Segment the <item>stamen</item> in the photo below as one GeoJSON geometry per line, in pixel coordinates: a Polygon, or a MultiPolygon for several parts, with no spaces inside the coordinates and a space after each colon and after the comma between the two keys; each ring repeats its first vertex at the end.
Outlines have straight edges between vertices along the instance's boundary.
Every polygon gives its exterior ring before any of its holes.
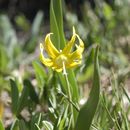
{"type": "Polygon", "coordinates": [[[75,44],[75,45],[78,50],[79,46],[79,45],[75,44]]]}
{"type": "Polygon", "coordinates": [[[64,62],[62,62],[63,66],[63,75],[67,75],[67,74],[64,62]]]}
{"type": "Polygon", "coordinates": [[[77,62],[79,62],[78,58],[76,61],[76,59],[72,61],[77,62]]]}
{"type": "Polygon", "coordinates": [[[75,35],[75,29],[73,25],[73,35],[75,35]]]}

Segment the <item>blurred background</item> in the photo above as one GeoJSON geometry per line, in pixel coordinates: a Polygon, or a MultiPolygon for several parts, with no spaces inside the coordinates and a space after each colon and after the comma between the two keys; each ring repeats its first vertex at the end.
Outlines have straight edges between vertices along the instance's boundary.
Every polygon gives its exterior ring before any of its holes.
{"type": "MultiPolygon", "coordinates": [[[[86,91],[84,91],[83,95],[86,96],[89,90],[93,74],[93,64],[92,60],[93,54],[92,48],[94,48],[95,44],[100,44],[100,52],[99,56],[101,76],[101,83],[102,87],[101,91],[105,92],[111,95],[113,83],[118,91],[120,85],[124,87],[129,94],[130,92],[130,0],[64,0],[63,3],[64,28],[66,39],[70,39],[72,32],[72,26],[75,26],[77,32],[81,37],[85,44],[85,49],[83,61],[83,65],[75,69],[75,71],[78,83],[83,86],[82,89],[86,91]]],[[[5,110],[5,115],[4,115],[6,127],[10,125],[12,121],[12,116],[10,108],[10,101],[11,103],[10,94],[11,96],[9,82],[10,77],[14,77],[18,80],[18,84],[22,83],[23,79],[28,78],[35,87],[38,84],[35,75],[35,68],[31,63],[36,60],[41,66],[39,59],[39,43],[43,41],[45,34],[49,32],[50,28],[49,15],[50,0],[0,0],[0,90],[1,98],[4,102],[5,110]]],[[[127,106],[129,104],[126,102],[127,106]]]]}
{"type": "MultiPolygon", "coordinates": [[[[66,33],[66,38],[70,38],[71,34],[72,26],[75,26],[80,36],[84,39],[86,50],[90,47],[96,43],[99,43],[101,47],[101,54],[100,59],[104,69],[106,69],[110,72],[112,68],[119,73],[126,75],[122,71],[127,72],[127,66],[129,71],[130,49],[130,16],[129,18],[130,8],[129,10],[130,1],[128,0],[120,1],[122,0],[99,0],[101,1],[95,0],[64,0],[63,3],[64,25],[65,35],[66,33]]],[[[3,81],[3,76],[6,77],[11,72],[17,68],[23,68],[19,66],[27,65],[26,62],[31,63],[32,58],[38,58],[39,49],[37,50],[39,46],[39,42],[43,40],[45,34],[49,32],[49,12],[50,0],[39,0],[38,2],[35,0],[0,0],[0,35],[1,65],[0,69],[1,75],[1,84],[3,81]],[[31,58],[28,56],[32,56],[31,58]]],[[[86,61],[88,62],[84,68],[88,68],[90,62],[86,61]]]]}

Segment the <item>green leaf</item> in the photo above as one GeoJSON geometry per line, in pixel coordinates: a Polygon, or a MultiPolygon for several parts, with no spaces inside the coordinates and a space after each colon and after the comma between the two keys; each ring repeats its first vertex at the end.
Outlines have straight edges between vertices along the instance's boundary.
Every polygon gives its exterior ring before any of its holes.
{"type": "Polygon", "coordinates": [[[95,114],[99,99],[100,89],[100,80],[99,71],[98,56],[98,47],[99,49],[98,45],[95,52],[94,63],[94,75],[93,82],[92,91],[91,89],[90,95],[87,102],[84,105],[81,109],[78,116],[76,124],[75,130],[85,130],[83,129],[89,130],[93,119],[94,115],[95,114]]]}
{"type": "Polygon", "coordinates": [[[28,87],[29,89],[29,93],[30,97],[32,100],[33,101],[36,103],[38,103],[39,102],[38,95],[37,95],[33,86],[29,80],[25,79],[24,82],[24,86],[28,87]]]}
{"type": "Polygon", "coordinates": [[[41,11],[39,11],[36,16],[33,22],[32,27],[32,31],[31,29],[32,36],[34,36],[38,35],[39,31],[40,31],[40,27],[43,19],[43,12],[41,11]]]}
{"type": "Polygon", "coordinates": [[[39,62],[35,61],[33,61],[32,64],[35,71],[36,77],[38,84],[39,88],[42,89],[44,85],[45,81],[47,77],[46,73],[43,67],[39,62]]]}
{"type": "Polygon", "coordinates": [[[43,18],[43,13],[40,11],[39,11],[36,16],[33,22],[31,30],[31,34],[29,38],[26,42],[23,47],[23,50],[26,50],[30,53],[34,51],[37,45],[38,37],[38,33],[39,35],[41,25],[43,18]]]}
{"type": "Polygon", "coordinates": [[[60,49],[63,49],[66,43],[64,34],[63,25],[63,19],[62,6],[62,0],[54,0],[56,1],[52,0],[55,1],[53,3],[54,11],[55,15],[58,28],[59,32],[59,37],[60,35],[59,39],[60,37],[60,49]]]}
{"type": "Polygon", "coordinates": [[[23,90],[22,91],[21,96],[19,98],[17,110],[17,114],[18,116],[21,111],[25,106],[28,100],[29,92],[29,87],[28,86],[24,86],[23,90]]]}
{"type": "Polygon", "coordinates": [[[52,36],[52,39],[53,43],[57,49],[60,49],[60,37],[58,27],[57,23],[58,25],[56,18],[53,5],[53,0],[51,0],[50,7],[50,29],[54,36],[52,36]]]}
{"type": "Polygon", "coordinates": [[[8,49],[7,53],[10,58],[13,58],[13,54],[14,48],[17,43],[17,38],[16,33],[7,15],[1,15],[0,18],[0,29],[2,33],[2,39],[8,49]]]}
{"type": "Polygon", "coordinates": [[[54,37],[52,37],[54,45],[60,50],[61,49],[63,49],[66,43],[65,37],[64,35],[63,24],[63,20],[62,5],[62,0],[51,0],[50,11],[50,22],[51,32],[55,33],[54,34],[54,37]]]}
{"type": "Polygon", "coordinates": [[[17,85],[15,81],[11,79],[10,78],[11,92],[12,106],[12,111],[15,115],[17,111],[18,102],[19,98],[19,94],[17,85]]]}
{"type": "Polygon", "coordinates": [[[1,120],[0,121],[0,130],[5,130],[3,124],[1,120]]]}

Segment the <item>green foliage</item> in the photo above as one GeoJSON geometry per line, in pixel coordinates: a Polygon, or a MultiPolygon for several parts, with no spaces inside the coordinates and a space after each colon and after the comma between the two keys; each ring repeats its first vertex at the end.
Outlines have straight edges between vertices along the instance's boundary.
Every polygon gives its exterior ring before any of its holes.
{"type": "Polygon", "coordinates": [[[38,36],[40,29],[41,24],[43,20],[43,12],[41,11],[39,11],[36,16],[32,24],[31,33],[33,38],[34,35],[34,37],[38,36]]]}
{"type": "Polygon", "coordinates": [[[35,61],[33,61],[32,65],[33,63],[33,67],[35,71],[36,77],[38,84],[38,85],[40,89],[41,91],[45,83],[45,81],[47,78],[46,72],[45,71],[42,65],[39,63],[35,61]]]}
{"type": "Polygon", "coordinates": [[[16,81],[12,80],[10,80],[11,90],[11,92],[12,96],[11,94],[12,102],[12,111],[14,115],[18,116],[22,110],[27,104],[29,100],[34,102],[37,103],[39,102],[38,95],[37,95],[33,86],[30,82],[29,80],[25,79],[23,84],[23,88],[21,92],[19,92],[18,87],[16,81]]]}
{"type": "Polygon", "coordinates": [[[12,93],[11,91],[12,105],[12,111],[15,115],[17,112],[17,108],[19,97],[18,87],[17,86],[15,81],[11,80],[10,79],[11,89],[12,93]]]}
{"type": "Polygon", "coordinates": [[[46,121],[43,121],[43,126],[45,129],[46,130],[53,130],[53,126],[50,122],[46,121]]]}
{"type": "Polygon", "coordinates": [[[40,31],[41,26],[43,21],[43,14],[40,10],[35,17],[31,27],[30,29],[31,31],[30,36],[25,43],[23,47],[23,49],[24,49],[29,53],[33,52],[35,49],[38,39],[38,35],[40,31]]]}
{"type": "Polygon", "coordinates": [[[85,129],[89,130],[93,119],[94,115],[95,114],[99,99],[100,89],[99,69],[98,56],[98,47],[97,47],[95,52],[94,63],[94,75],[93,82],[94,80],[93,84],[92,89],[89,95],[90,95],[87,101],[81,109],[80,108],[79,114],[77,119],[76,128],[74,129],[79,130],[86,128],[85,129]]]}
{"type": "Polygon", "coordinates": [[[63,49],[66,43],[65,43],[66,41],[65,40],[63,28],[63,23],[62,8],[62,2],[61,0],[59,1],[55,1],[51,0],[50,9],[50,28],[52,33],[54,33],[54,38],[53,36],[54,44],[58,49],[63,49]]]}

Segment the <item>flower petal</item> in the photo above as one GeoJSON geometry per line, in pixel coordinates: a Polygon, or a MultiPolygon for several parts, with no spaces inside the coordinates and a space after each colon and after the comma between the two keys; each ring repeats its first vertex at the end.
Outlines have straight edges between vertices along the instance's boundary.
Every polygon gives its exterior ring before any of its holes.
{"type": "Polygon", "coordinates": [[[72,48],[75,41],[76,36],[75,29],[73,26],[73,34],[70,41],[69,41],[63,50],[63,53],[67,53],[66,54],[70,52],[72,48]]]}
{"type": "Polygon", "coordinates": [[[57,66],[53,66],[52,69],[58,72],[60,72],[64,69],[60,67],[60,68],[57,66]]]}
{"type": "Polygon", "coordinates": [[[77,34],[76,35],[79,41],[79,45],[76,46],[77,49],[72,53],[70,54],[69,58],[73,61],[74,60],[78,60],[82,58],[82,54],[84,50],[84,43],[83,42],[77,34]]]}
{"type": "Polygon", "coordinates": [[[40,51],[41,51],[40,55],[40,59],[43,64],[49,67],[51,67],[53,64],[52,60],[48,58],[45,58],[43,54],[43,46],[44,45],[40,44],[40,51]]]}
{"type": "Polygon", "coordinates": [[[53,33],[50,33],[46,35],[45,42],[44,46],[46,51],[51,58],[54,58],[58,56],[59,54],[59,52],[52,43],[51,38],[50,40],[50,35],[53,33]]]}
{"type": "Polygon", "coordinates": [[[64,69],[60,68],[57,68],[55,70],[58,72],[60,72],[64,69]]]}
{"type": "Polygon", "coordinates": [[[67,68],[71,68],[81,64],[81,60],[77,62],[73,62],[67,66],[67,68]]]}

